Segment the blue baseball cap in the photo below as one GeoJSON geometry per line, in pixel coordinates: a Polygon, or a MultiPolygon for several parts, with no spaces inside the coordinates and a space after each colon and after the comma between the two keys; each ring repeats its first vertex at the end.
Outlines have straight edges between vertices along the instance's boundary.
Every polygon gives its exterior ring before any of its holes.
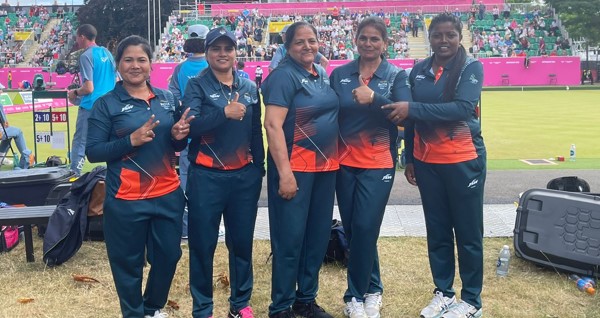
{"type": "Polygon", "coordinates": [[[235,47],[237,44],[237,40],[234,34],[230,31],[223,27],[219,27],[209,31],[206,37],[206,41],[205,44],[206,48],[210,47],[216,40],[223,38],[229,39],[235,47]]]}

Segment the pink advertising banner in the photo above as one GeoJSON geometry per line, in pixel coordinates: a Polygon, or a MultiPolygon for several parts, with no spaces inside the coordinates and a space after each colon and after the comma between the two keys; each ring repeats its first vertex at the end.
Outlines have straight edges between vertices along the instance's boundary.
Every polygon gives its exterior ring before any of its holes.
{"type": "Polygon", "coordinates": [[[484,86],[534,86],[557,85],[567,85],[572,86],[580,84],[581,65],[579,57],[533,57],[529,59],[529,64],[526,65],[524,56],[520,58],[488,58],[480,59],[484,68],[484,86]]]}
{"type": "MultiPolygon", "coordinates": [[[[527,66],[524,57],[517,57],[513,58],[480,58],[484,68],[484,86],[542,86],[551,85],[574,86],[580,84],[581,65],[579,57],[531,57],[527,66]]],[[[26,80],[32,83],[34,75],[39,73],[43,75],[46,82],[54,82],[52,89],[65,89],[71,84],[72,74],[59,75],[55,73],[49,74],[38,68],[0,68],[0,83],[9,89],[7,78],[10,70],[13,77],[11,88],[18,89],[21,82],[26,80]]],[[[160,88],[168,88],[168,81],[177,64],[171,63],[154,63],[150,81],[153,85],[160,88]]],[[[259,62],[246,62],[245,70],[253,81],[256,66],[260,65],[264,72],[263,78],[268,77],[268,60],[259,62]]],[[[388,60],[392,63],[405,69],[410,68],[414,65],[414,59],[406,60],[388,60]]],[[[9,108],[5,107],[5,112],[16,112],[29,110],[30,105],[16,105],[9,108]]],[[[332,60],[327,68],[328,75],[336,67],[346,64],[347,60],[332,60]]],[[[64,106],[64,100],[56,101],[54,107],[64,106]]],[[[40,104],[39,107],[47,107],[51,104],[40,104]]]]}

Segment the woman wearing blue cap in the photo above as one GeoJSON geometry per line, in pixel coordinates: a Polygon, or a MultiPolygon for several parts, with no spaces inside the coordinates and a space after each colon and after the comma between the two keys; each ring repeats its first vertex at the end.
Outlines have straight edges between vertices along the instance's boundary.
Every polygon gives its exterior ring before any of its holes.
{"type": "Polygon", "coordinates": [[[249,303],[253,287],[252,250],[257,207],[264,171],[264,149],[261,124],[261,111],[256,86],[252,81],[235,76],[236,37],[229,31],[222,27],[210,31],[206,38],[206,54],[209,67],[201,72],[198,77],[189,79],[182,102],[196,118],[190,129],[189,159],[190,163],[187,188],[189,215],[190,285],[193,302],[193,318],[213,317],[213,262],[220,222],[223,216],[226,233],[225,241],[229,251],[229,265],[231,294],[229,299],[230,307],[228,318],[250,318],[254,315],[249,303]]]}

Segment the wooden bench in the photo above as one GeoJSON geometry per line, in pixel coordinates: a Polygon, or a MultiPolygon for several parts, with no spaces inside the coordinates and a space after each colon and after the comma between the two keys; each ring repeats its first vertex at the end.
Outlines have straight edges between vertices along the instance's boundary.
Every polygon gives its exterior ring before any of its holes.
{"type": "Polygon", "coordinates": [[[4,208],[0,209],[0,225],[24,225],[25,246],[27,262],[34,262],[35,260],[33,248],[33,239],[31,225],[36,224],[45,224],[48,222],[49,218],[56,209],[56,205],[47,205],[43,206],[20,207],[10,208],[4,208]]]}

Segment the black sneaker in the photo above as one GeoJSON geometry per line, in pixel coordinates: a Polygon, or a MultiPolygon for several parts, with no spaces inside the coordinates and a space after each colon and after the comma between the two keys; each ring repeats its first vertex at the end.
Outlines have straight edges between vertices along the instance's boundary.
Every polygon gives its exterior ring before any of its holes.
{"type": "Polygon", "coordinates": [[[314,301],[307,303],[303,303],[295,302],[292,307],[293,311],[298,317],[311,318],[333,318],[333,316],[329,314],[314,301]]]}
{"type": "Polygon", "coordinates": [[[296,318],[296,316],[291,309],[287,309],[287,310],[282,311],[272,315],[269,315],[269,318],[296,318]]]}

